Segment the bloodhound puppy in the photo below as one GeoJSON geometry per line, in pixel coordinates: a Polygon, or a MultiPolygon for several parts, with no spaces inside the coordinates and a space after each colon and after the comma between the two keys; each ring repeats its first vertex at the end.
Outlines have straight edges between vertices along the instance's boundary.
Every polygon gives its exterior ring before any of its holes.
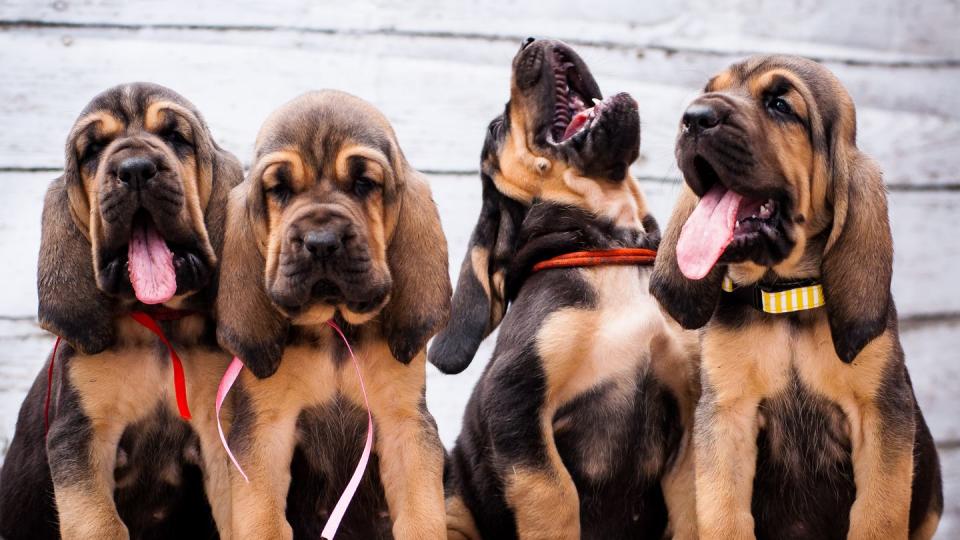
{"type": "Polygon", "coordinates": [[[447,374],[460,372],[469,364],[483,338],[500,325],[495,351],[468,403],[461,433],[446,466],[448,529],[450,538],[660,538],[671,531],[678,537],[695,538],[692,457],[687,449],[697,392],[697,338],[668,318],[647,291],[651,268],[625,265],[554,269],[532,273],[535,264],[568,252],[613,248],[657,248],[660,230],[629,167],[639,154],[640,130],[637,103],[624,92],[603,100],[597,84],[581,57],[562,42],[529,39],[514,58],[510,99],[503,114],[491,121],[482,154],[483,203],[454,295],[452,320],[431,346],[430,361],[447,374]]]}
{"type": "Polygon", "coordinates": [[[375,427],[375,460],[338,536],[372,538],[392,535],[397,538],[438,538],[444,533],[442,481],[443,451],[434,421],[425,406],[425,343],[448,319],[451,294],[445,240],[426,179],[407,163],[388,120],[372,105],[337,90],[306,93],[283,106],[268,117],[257,138],[254,161],[247,180],[231,192],[223,274],[218,302],[218,336],[222,345],[241,359],[246,367],[237,382],[237,410],[228,440],[250,482],[235,474],[233,493],[235,535],[241,538],[289,538],[292,533],[318,536],[361,453],[367,420],[361,386],[347,348],[328,320],[342,328],[362,370],[375,427]]]}
{"type": "Polygon", "coordinates": [[[694,435],[698,526],[703,538],[931,538],[943,507],[938,459],[932,439],[915,399],[898,336],[897,314],[891,296],[892,244],[884,185],[876,164],[855,146],[855,107],[843,86],[828,70],[813,61],[789,56],[757,56],[735,65],[713,78],[684,114],[675,153],[686,184],[669,224],[651,282],[651,290],[669,313],[687,329],[701,328],[703,394],[697,408],[694,435]]]}
{"type": "Polygon", "coordinates": [[[209,537],[217,535],[203,493],[209,493],[221,537],[229,537],[229,465],[220,445],[212,406],[218,381],[230,358],[217,347],[212,310],[219,251],[223,241],[226,203],[229,190],[243,179],[239,162],[215,143],[195,107],[175,92],[155,84],[135,83],[114,87],[95,97],[82,112],[67,140],[65,173],[50,184],[44,204],[38,276],[40,325],[64,340],[35,381],[22,407],[15,434],[4,464],[0,494],[0,531],[5,538],[96,538],[209,537]],[[129,317],[131,312],[152,313],[183,362],[188,403],[193,406],[191,423],[181,421],[174,396],[172,362],[159,338],[129,317]],[[51,401],[49,431],[45,434],[44,403],[48,393],[51,401]],[[52,382],[46,379],[53,361],[52,382]]]}

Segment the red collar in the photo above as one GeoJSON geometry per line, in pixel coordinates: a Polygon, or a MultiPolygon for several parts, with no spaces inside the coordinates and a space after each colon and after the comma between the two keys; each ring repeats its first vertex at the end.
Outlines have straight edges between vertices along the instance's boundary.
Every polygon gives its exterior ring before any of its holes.
{"type": "Polygon", "coordinates": [[[648,266],[654,263],[657,252],[646,248],[610,248],[575,252],[564,254],[539,262],[533,266],[532,273],[548,269],[585,267],[615,265],[627,265],[648,266]]]}

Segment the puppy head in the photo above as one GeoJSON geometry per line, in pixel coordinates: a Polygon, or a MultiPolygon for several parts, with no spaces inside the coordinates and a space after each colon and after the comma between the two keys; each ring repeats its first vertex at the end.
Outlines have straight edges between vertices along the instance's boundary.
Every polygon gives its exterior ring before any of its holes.
{"type": "Polygon", "coordinates": [[[603,100],[598,86],[587,66],[574,50],[562,42],[549,40],[536,41],[530,38],[513,59],[510,99],[504,112],[490,123],[482,157],[482,169],[503,195],[528,204],[538,197],[573,202],[584,197],[584,187],[575,185],[578,179],[588,179],[593,183],[604,183],[613,188],[628,178],[628,167],[639,155],[640,131],[637,103],[627,94],[622,93],[603,100]]]}
{"type": "Polygon", "coordinates": [[[689,327],[703,326],[713,313],[724,271],[740,283],[751,283],[771,274],[786,279],[817,277],[822,279],[835,344],[839,357],[849,362],[868,341],[884,330],[890,300],[891,244],[884,189],[878,168],[857,149],[855,141],[855,110],[851,98],[837,78],[820,64],[799,57],[759,56],[734,65],[709,81],[702,95],[695,100],[683,115],[676,150],[677,160],[688,187],[676,209],[662,249],[653,291],[680,322],[689,327]]]}
{"type": "Polygon", "coordinates": [[[629,167],[639,154],[640,128],[637,104],[629,95],[621,93],[604,100],[588,67],[572,48],[559,41],[528,39],[513,60],[510,99],[504,112],[490,123],[482,151],[483,206],[463,264],[453,304],[451,323],[440,333],[431,350],[430,361],[447,374],[465,370],[483,339],[498,325],[507,308],[505,271],[517,251],[517,233],[529,211],[551,212],[547,205],[572,206],[622,227],[642,230],[647,207],[637,184],[629,173],[629,167]]]}
{"type": "Polygon", "coordinates": [[[113,316],[142,304],[160,304],[184,299],[209,284],[217,264],[217,253],[222,241],[222,223],[226,192],[243,177],[238,162],[214,143],[208,129],[193,105],[172,90],[146,82],[116,86],[95,97],[82,112],[67,138],[65,174],[51,185],[45,203],[39,274],[39,317],[42,325],[85,352],[96,352],[110,345],[113,339],[113,316]]]}
{"type": "Polygon", "coordinates": [[[232,192],[224,272],[219,299],[219,334],[224,346],[239,356],[261,378],[276,371],[289,325],[317,326],[339,313],[349,324],[362,325],[377,317],[395,357],[406,364],[420,351],[439,325],[447,319],[450,292],[445,241],[427,183],[405,160],[388,120],[370,104],[342,92],[328,91],[305,94],[271,114],[258,135],[254,163],[247,181],[232,192]]]}

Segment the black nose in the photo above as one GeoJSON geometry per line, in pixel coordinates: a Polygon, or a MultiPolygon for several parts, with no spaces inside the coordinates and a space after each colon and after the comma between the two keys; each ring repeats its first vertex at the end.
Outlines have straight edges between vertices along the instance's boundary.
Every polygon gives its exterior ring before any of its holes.
{"type": "Polygon", "coordinates": [[[147,182],[156,176],[157,170],[156,164],[151,160],[141,157],[133,157],[123,160],[120,164],[117,171],[117,175],[120,181],[137,190],[142,189],[147,182]]]}
{"type": "Polygon", "coordinates": [[[521,50],[523,50],[524,49],[535,41],[536,41],[534,37],[527,37],[521,46],[521,50]]]}
{"type": "Polygon", "coordinates": [[[325,257],[333,254],[341,248],[341,242],[339,236],[333,232],[328,230],[322,231],[311,231],[305,234],[303,238],[303,243],[307,250],[315,257],[325,257]]]}
{"type": "Polygon", "coordinates": [[[716,126],[720,123],[721,119],[717,110],[711,105],[700,103],[694,103],[688,107],[682,118],[682,123],[685,130],[694,133],[700,133],[716,126]]]}

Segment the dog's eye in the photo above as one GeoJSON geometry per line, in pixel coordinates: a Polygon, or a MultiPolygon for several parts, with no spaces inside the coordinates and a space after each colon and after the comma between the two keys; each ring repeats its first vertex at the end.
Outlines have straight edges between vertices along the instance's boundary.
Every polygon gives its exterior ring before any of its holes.
{"type": "Polygon", "coordinates": [[[376,189],[377,185],[374,181],[366,177],[358,177],[353,184],[353,191],[355,195],[362,198],[366,196],[375,189],[376,189]]]}
{"type": "Polygon", "coordinates": [[[285,204],[291,195],[292,193],[289,187],[283,183],[279,183],[271,187],[270,187],[265,190],[267,194],[281,204],[285,204]]]}
{"type": "Polygon", "coordinates": [[[186,139],[182,133],[175,129],[171,129],[163,134],[163,138],[169,143],[175,147],[192,146],[192,143],[186,139]]]}
{"type": "Polygon", "coordinates": [[[92,140],[86,147],[80,158],[80,163],[85,163],[97,157],[102,151],[106,145],[104,141],[92,140]]]}
{"type": "Polygon", "coordinates": [[[793,110],[790,105],[786,100],[781,97],[773,97],[769,102],[768,107],[775,111],[784,115],[793,115],[793,110]]]}

